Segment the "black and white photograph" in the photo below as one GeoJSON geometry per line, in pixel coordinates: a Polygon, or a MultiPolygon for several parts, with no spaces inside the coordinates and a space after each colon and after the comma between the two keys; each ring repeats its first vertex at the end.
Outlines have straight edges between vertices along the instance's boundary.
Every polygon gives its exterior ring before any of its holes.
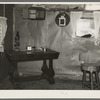
{"type": "MultiPolygon", "coordinates": [[[[0,3],[0,90],[81,90],[91,90],[93,91],[100,90],[100,4],[98,3],[43,3],[35,2],[28,3],[30,2],[24,3],[0,3]]],[[[68,94],[62,91],[61,95],[66,95],[68,94]]]]}

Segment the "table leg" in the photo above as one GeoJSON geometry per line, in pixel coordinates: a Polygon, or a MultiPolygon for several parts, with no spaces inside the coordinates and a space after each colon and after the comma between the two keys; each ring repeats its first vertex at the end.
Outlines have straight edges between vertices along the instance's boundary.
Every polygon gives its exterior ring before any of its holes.
{"type": "Polygon", "coordinates": [[[50,84],[54,84],[55,82],[54,78],[53,78],[55,74],[53,67],[53,60],[51,60],[53,59],[49,60],[49,73],[48,71],[49,78],[49,82],[50,84]]]}
{"type": "Polygon", "coordinates": [[[43,64],[41,69],[42,71],[42,73],[41,78],[44,79],[48,79],[48,69],[47,65],[46,60],[43,60],[43,64]]]}

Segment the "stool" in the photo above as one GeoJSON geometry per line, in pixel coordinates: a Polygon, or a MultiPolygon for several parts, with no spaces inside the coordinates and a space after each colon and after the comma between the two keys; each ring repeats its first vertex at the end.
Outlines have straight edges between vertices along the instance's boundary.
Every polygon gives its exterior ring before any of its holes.
{"type": "Polygon", "coordinates": [[[96,88],[99,88],[99,66],[96,66],[92,64],[83,64],[82,67],[83,74],[82,85],[84,89],[86,85],[88,87],[92,90],[96,88]],[[86,77],[88,72],[89,75],[88,80],[87,82],[87,77],[86,77]]]}

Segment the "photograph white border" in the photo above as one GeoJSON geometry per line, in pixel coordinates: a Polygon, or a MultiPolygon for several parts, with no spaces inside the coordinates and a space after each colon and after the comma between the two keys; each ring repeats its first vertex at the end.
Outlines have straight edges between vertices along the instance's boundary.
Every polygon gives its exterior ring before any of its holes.
{"type": "MultiPolygon", "coordinates": [[[[42,99],[43,98],[49,98],[53,99],[52,98],[54,99],[57,98],[55,99],[60,98],[58,99],[62,98],[64,99],[65,98],[73,98],[71,99],[80,98],[90,98],[88,99],[92,98],[96,98],[94,99],[100,98],[100,90],[0,90],[0,99],[9,99],[13,98],[11,99],[16,98],[14,99],[18,98],[17,99],[34,98],[42,99]]],[[[38,2],[0,2],[0,4],[33,4],[31,3],[38,4],[82,4],[84,3],[89,4],[91,3],[96,4],[100,4],[99,2],[40,2],[36,1],[38,2]]]]}

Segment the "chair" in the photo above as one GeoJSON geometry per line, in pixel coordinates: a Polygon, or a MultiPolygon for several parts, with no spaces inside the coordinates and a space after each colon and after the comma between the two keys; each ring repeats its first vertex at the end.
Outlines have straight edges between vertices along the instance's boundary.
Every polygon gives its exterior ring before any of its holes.
{"type": "Polygon", "coordinates": [[[82,64],[81,68],[83,72],[83,76],[82,83],[83,88],[88,87],[92,90],[96,88],[99,88],[99,66],[93,63],[85,63],[83,64],[82,64]],[[88,78],[87,76],[88,73],[88,78]],[[88,80],[87,81],[87,79],[88,79],[88,80]]]}

